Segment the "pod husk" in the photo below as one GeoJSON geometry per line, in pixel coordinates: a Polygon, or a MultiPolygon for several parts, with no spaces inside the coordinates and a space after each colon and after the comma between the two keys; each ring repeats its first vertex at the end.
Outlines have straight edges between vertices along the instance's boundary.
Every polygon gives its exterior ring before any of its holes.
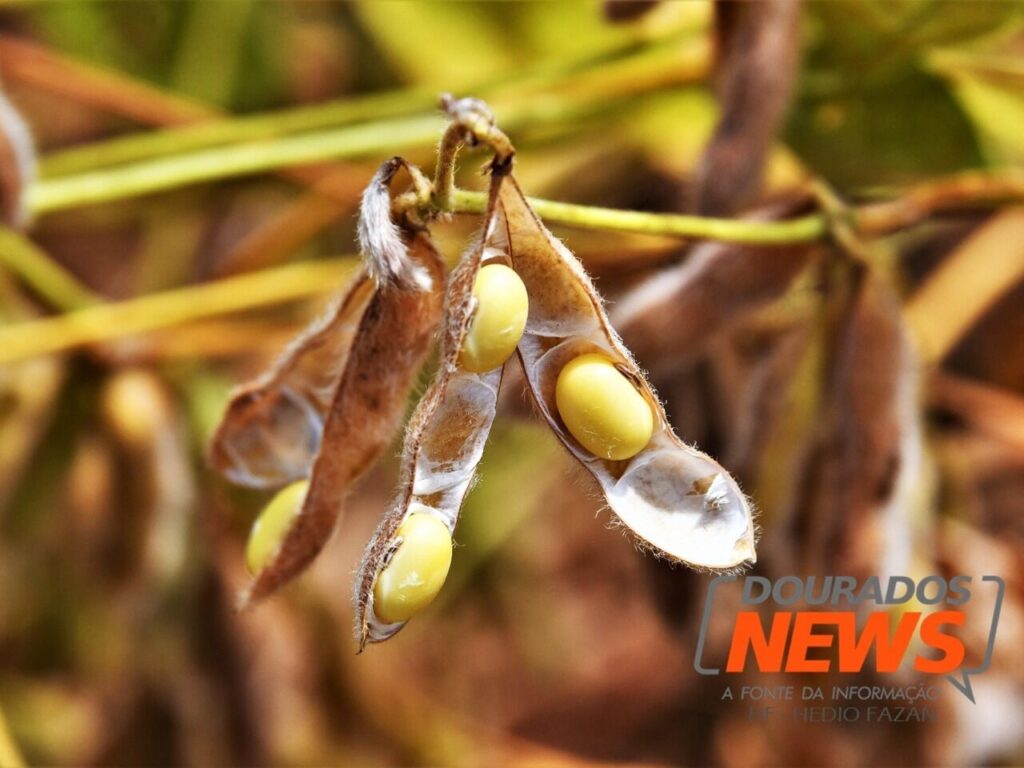
{"type": "Polygon", "coordinates": [[[359,235],[365,267],[333,311],[299,338],[270,372],[235,394],[210,446],[211,463],[236,483],[269,489],[309,476],[310,484],[301,509],[272,557],[239,599],[242,608],[276,591],[308,566],[325,544],[337,522],[348,491],[380,455],[399,425],[410,389],[430,347],[441,318],[445,267],[426,232],[404,220],[401,227],[392,220],[389,183],[404,166],[416,181],[422,174],[397,156],[382,164],[364,193],[360,212],[359,235]]]}
{"type": "Polygon", "coordinates": [[[430,290],[409,289],[397,283],[380,284],[364,312],[331,404],[325,418],[320,449],[313,464],[310,485],[303,506],[276,553],[242,596],[241,608],[270,595],[303,570],[315,558],[333,531],[347,495],[355,481],[375,462],[399,426],[409,391],[431,345],[442,311],[443,263],[426,234],[421,232],[407,239],[409,254],[429,275],[430,290]]]}
{"type": "Polygon", "coordinates": [[[365,265],[333,308],[298,337],[269,371],[234,392],[209,447],[210,464],[233,483],[254,488],[275,489],[308,476],[320,447],[325,417],[344,373],[364,315],[376,292],[390,286],[409,291],[434,291],[436,284],[430,279],[437,256],[430,245],[420,246],[426,253],[426,263],[410,257],[408,249],[410,233],[392,222],[389,184],[403,166],[413,175],[419,172],[399,156],[383,162],[362,195],[358,231],[361,252],[365,265]]]}
{"type": "Polygon", "coordinates": [[[399,487],[396,496],[367,547],[357,578],[353,597],[355,613],[354,633],[361,650],[367,642],[380,642],[396,634],[407,622],[385,623],[373,611],[373,596],[375,581],[399,545],[396,530],[413,511],[431,514],[441,520],[453,534],[465,497],[472,485],[494,419],[503,366],[480,374],[459,368],[458,357],[476,307],[472,292],[481,264],[494,261],[510,263],[507,253],[490,245],[497,226],[496,197],[504,178],[497,168],[492,175],[490,202],[482,232],[452,273],[448,286],[441,364],[436,376],[412,415],[406,434],[399,487]]]}
{"type": "Polygon", "coordinates": [[[800,24],[800,4],[798,0],[761,0],[757,2],[736,2],[719,0],[714,3],[714,84],[720,111],[718,121],[694,172],[695,213],[707,216],[729,216],[754,201],[760,190],[766,162],[790,103],[798,72],[800,24]]]}
{"type": "Polygon", "coordinates": [[[733,570],[755,560],[755,527],[751,505],[730,475],[709,456],[683,443],[672,431],[662,406],[643,374],[609,322],[598,293],[577,259],[548,231],[530,207],[513,177],[508,177],[499,192],[499,223],[494,246],[506,248],[514,268],[526,285],[530,301],[528,322],[518,352],[528,386],[542,415],[564,446],[597,481],[614,515],[635,536],[640,546],[664,557],[701,570],[733,570]],[[608,356],[651,404],[657,416],[653,436],[642,452],[625,461],[604,460],[586,451],[564,427],[555,405],[555,386],[560,369],[573,358],[590,351],[608,356]]]}
{"type": "Polygon", "coordinates": [[[362,270],[330,311],[295,340],[270,370],[234,392],[210,445],[209,456],[211,465],[233,483],[254,488],[274,489],[308,476],[320,446],[326,416],[338,382],[347,364],[355,337],[375,289],[374,281],[362,270]]]}

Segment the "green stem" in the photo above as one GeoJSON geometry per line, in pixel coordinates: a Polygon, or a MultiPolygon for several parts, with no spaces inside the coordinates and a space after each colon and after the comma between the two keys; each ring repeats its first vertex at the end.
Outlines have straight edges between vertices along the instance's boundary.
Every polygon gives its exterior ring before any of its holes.
{"type": "MultiPolygon", "coordinates": [[[[41,181],[29,190],[28,206],[35,215],[79,205],[101,203],[190,184],[328,159],[366,154],[386,148],[393,150],[430,142],[444,126],[440,115],[350,127],[330,132],[291,137],[262,145],[221,147],[179,157],[158,159],[125,167],[99,170],[82,175],[41,181]]],[[[822,217],[810,216],[785,222],[738,221],[688,216],[625,211],[536,200],[537,215],[571,226],[757,243],[780,243],[804,241],[819,238],[826,228],[822,217]]],[[[456,189],[451,200],[457,212],[481,213],[486,205],[486,195],[456,189]]]]}
{"type": "MultiPolygon", "coordinates": [[[[42,159],[41,168],[44,177],[82,173],[99,167],[119,165],[238,143],[275,140],[289,135],[333,129],[367,121],[391,120],[415,115],[436,105],[438,94],[434,87],[415,87],[314,105],[132,135],[56,152],[42,159]]],[[[488,96],[501,110],[504,124],[509,125],[511,111],[537,105],[538,116],[543,116],[543,105],[537,102],[565,90],[567,97],[594,100],[604,99],[702,80],[707,73],[709,54],[706,41],[700,36],[663,40],[638,51],[615,50],[605,53],[596,65],[591,57],[546,65],[511,81],[487,83],[470,91],[488,96]]]]}
{"type": "MultiPolygon", "coordinates": [[[[371,122],[326,131],[306,133],[263,142],[224,146],[108,168],[102,168],[76,175],[40,179],[28,189],[27,208],[36,216],[64,209],[115,201],[191,185],[326,161],[389,153],[432,144],[447,125],[445,117],[439,113],[371,122]]],[[[539,101],[514,112],[508,121],[515,126],[579,117],[581,105],[566,103],[555,105],[539,101]]]]}
{"type": "Polygon", "coordinates": [[[28,190],[27,208],[36,215],[78,206],[108,202],[189,185],[333,159],[345,158],[429,144],[445,126],[443,116],[429,115],[400,120],[382,121],[323,132],[311,133],[260,143],[226,146],[84,173],[79,175],[40,180],[28,190]]]}
{"type": "Polygon", "coordinates": [[[120,302],[94,305],[56,316],[0,327],[0,364],[57,352],[87,344],[178,325],[188,322],[274,304],[278,304],[330,291],[337,286],[355,269],[356,261],[352,256],[327,261],[303,262],[260,272],[148,295],[120,302]]]}
{"type": "Polygon", "coordinates": [[[134,134],[57,152],[42,158],[40,166],[45,177],[55,177],[81,173],[103,167],[116,166],[168,156],[175,156],[224,145],[273,140],[290,135],[342,127],[356,123],[389,119],[428,109],[437,97],[433,89],[418,88],[384,93],[333,103],[310,106],[240,118],[222,119],[185,126],[134,134]]]}
{"type": "MultiPolygon", "coordinates": [[[[346,122],[394,110],[407,101],[409,93],[399,92],[343,103],[225,121],[143,135],[138,141],[151,143],[147,151],[172,154],[96,169],[97,164],[123,161],[138,155],[134,150],[121,154],[115,142],[134,141],[136,137],[76,149],[77,160],[66,155],[43,158],[44,177],[28,191],[28,208],[37,215],[66,208],[118,200],[193,184],[300,165],[429,145],[446,124],[442,115],[409,115],[314,131],[310,127],[334,121],[346,122]],[[52,176],[85,166],[95,168],[75,175],[52,176]]],[[[504,126],[511,128],[558,121],[614,99],[697,81],[706,73],[708,53],[704,43],[678,44],[663,44],[563,82],[567,93],[532,93],[526,87],[502,110],[504,126]]],[[[537,80],[549,84],[550,74],[537,80]]]]}
{"type": "Polygon", "coordinates": [[[0,264],[15,273],[51,306],[66,311],[78,309],[97,303],[102,299],[82,284],[73,276],[27,239],[11,230],[0,227],[0,264]]]}
{"type": "MultiPolygon", "coordinates": [[[[580,228],[710,239],[730,242],[769,245],[783,245],[820,239],[827,231],[825,218],[819,213],[782,221],[759,221],[726,219],[672,214],[643,212],[578,205],[535,198],[527,198],[537,215],[549,222],[580,228]]],[[[485,193],[456,189],[453,196],[453,210],[458,213],[482,213],[486,211],[487,197],[485,193]]]]}
{"type": "MultiPolygon", "coordinates": [[[[142,297],[118,303],[90,305],[97,299],[32,246],[13,233],[0,231],[0,260],[16,271],[41,294],[63,309],[73,309],[64,315],[0,327],[0,364],[202,319],[319,294],[341,281],[354,267],[354,257],[324,262],[306,262],[142,297]]],[[[815,240],[827,237],[829,218],[821,213],[783,221],[751,221],[641,212],[576,205],[534,198],[529,200],[537,214],[548,221],[582,228],[721,240],[745,244],[782,245],[815,240]]],[[[454,189],[453,210],[459,213],[484,213],[487,201],[484,193],[454,189]]],[[[891,225],[906,226],[906,216],[898,216],[891,225]]],[[[413,195],[410,205],[426,197],[413,195]]]]}

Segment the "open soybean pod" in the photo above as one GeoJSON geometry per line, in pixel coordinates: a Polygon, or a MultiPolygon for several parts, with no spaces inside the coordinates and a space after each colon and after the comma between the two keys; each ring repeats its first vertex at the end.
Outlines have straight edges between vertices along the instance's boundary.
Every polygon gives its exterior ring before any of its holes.
{"type": "Polygon", "coordinates": [[[274,592],[301,571],[315,558],[333,531],[348,492],[389,443],[403,416],[407,395],[431,345],[441,317],[445,275],[443,262],[424,231],[396,226],[391,220],[389,182],[405,162],[397,158],[383,164],[364,194],[360,223],[360,239],[366,268],[335,311],[296,342],[275,370],[232,399],[211,451],[214,462],[230,476],[265,488],[308,477],[308,483],[293,483],[267,507],[271,518],[254,527],[253,536],[273,535],[273,542],[250,542],[250,549],[262,553],[249,559],[260,567],[241,602],[243,607],[274,592]],[[295,512],[280,508],[286,501],[295,512]]]}
{"type": "Polygon", "coordinates": [[[608,321],[599,296],[579,261],[549,232],[529,206],[513,177],[508,177],[500,188],[499,222],[494,245],[506,251],[528,291],[530,303],[526,330],[518,349],[526,380],[540,411],[563,445],[597,480],[613,512],[646,549],[698,569],[730,570],[755,559],[755,528],[750,505],[732,477],[709,456],[684,444],[673,432],[662,407],[646,379],[608,321]]]}
{"type": "MultiPolygon", "coordinates": [[[[466,253],[449,280],[441,362],[435,378],[415,410],[407,430],[398,493],[367,547],[354,588],[355,635],[361,649],[368,642],[381,642],[398,632],[410,617],[432,599],[443,582],[450,561],[451,541],[466,494],[471,486],[494,418],[504,359],[491,369],[479,373],[468,368],[464,353],[467,337],[482,309],[473,293],[483,266],[510,264],[507,253],[491,244],[497,229],[496,202],[505,177],[495,170],[491,184],[490,202],[482,233],[466,253]],[[391,571],[404,571],[404,579],[395,578],[391,571]],[[400,581],[411,587],[402,595],[400,581]],[[381,605],[380,594],[391,604],[381,605]]],[[[526,307],[524,299],[519,334],[525,321],[526,307]]],[[[515,340],[507,351],[514,354],[515,340]]]]}
{"type": "Polygon", "coordinates": [[[429,278],[439,260],[429,243],[420,243],[421,254],[409,256],[405,234],[391,220],[389,183],[402,166],[419,173],[400,158],[393,158],[383,164],[363,195],[359,226],[360,247],[367,267],[359,271],[341,298],[324,317],[314,322],[293,342],[270,370],[234,392],[210,445],[209,458],[213,467],[235,484],[257,488],[278,488],[308,476],[319,449],[326,417],[359,334],[363,331],[362,318],[381,288],[396,287],[412,290],[440,290],[429,278]]]}
{"type": "Polygon", "coordinates": [[[249,603],[269,595],[301,571],[310,563],[330,537],[350,488],[377,459],[400,424],[409,391],[431,343],[443,307],[439,288],[444,282],[442,262],[425,234],[415,234],[408,246],[412,257],[431,268],[434,290],[406,289],[394,284],[379,285],[364,314],[330,408],[325,419],[321,444],[312,468],[308,490],[301,509],[274,555],[257,575],[242,602],[249,603]]]}

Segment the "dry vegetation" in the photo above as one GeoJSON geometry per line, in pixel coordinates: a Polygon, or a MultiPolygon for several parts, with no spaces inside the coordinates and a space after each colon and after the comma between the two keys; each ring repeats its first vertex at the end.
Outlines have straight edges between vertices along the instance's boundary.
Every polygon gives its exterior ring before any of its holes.
{"type": "MultiPolygon", "coordinates": [[[[1019,4],[932,2],[526,3],[59,2],[0,4],[0,559],[0,765],[584,764],[803,765],[1020,764],[1024,756],[1024,217],[1024,14],[1019,4]],[[398,636],[357,656],[350,598],[362,550],[390,505],[401,471],[399,421],[421,402],[415,424],[427,437],[449,381],[429,346],[442,311],[438,292],[391,300],[359,271],[356,211],[377,167],[398,153],[430,174],[448,118],[436,106],[440,92],[485,97],[516,148],[515,176],[539,216],[579,257],[608,303],[610,321],[656,388],[677,434],[725,466],[759,510],[758,574],[1002,574],[1008,587],[992,669],[974,681],[977,703],[944,696],[938,722],[908,725],[757,723],[691,667],[708,576],[642,553],[609,522],[597,484],[563,449],[524,394],[545,384],[507,368],[476,483],[462,507],[452,569],[440,598],[398,636]],[[290,585],[246,612],[236,612],[247,530],[268,493],[235,488],[209,467],[207,452],[234,385],[266,371],[300,330],[331,307],[312,359],[286,359],[262,385],[299,381],[334,414],[308,524],[275,580],[256,581],[256,597],[290,585]],[[324,386],[359,373],[370,375],[388,409],[323,398],[324,386]],[[353,306],[330,304],[345,292],[359,308],[361,344],[345,328],[353,306]]],[[[464,151],[451,193],[431,200],[427,177],[400,201],[428,223],[439,255],[453,267],[490,207],[481,168],[494,151],[464,151]]],[[[301,434],[270,457],[277,486],[306,473],[316,449],[301,434]]],[[[984,626],[964,628],[970,662],[984,656],[984,626]]],[[[708,658],[725,655],[725,616],[712,625],[708,658]]],[[[254,471],[214,452],[213,463],[238,477],[254,471]]],[[[416,235],[421,261],[440,271],[425,236],[416,235]]],[[[521,209],[517,224],[546,237],[521,209]]]]}

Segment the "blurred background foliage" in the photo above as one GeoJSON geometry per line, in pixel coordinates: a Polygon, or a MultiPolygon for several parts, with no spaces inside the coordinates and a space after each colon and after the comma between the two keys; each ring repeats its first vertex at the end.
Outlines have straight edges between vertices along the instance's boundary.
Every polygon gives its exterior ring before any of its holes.
{"type": "MultiPolygon", "coordinates": [[[[231,488],[205,468],[203,450],[232,386],[259,372],[339,288],[352,267],[357,199],[378,161],[399,152],[428,169],[445,120],[433,109],[440,91],[486,97],[518,148],[517,173],[529,194],[580,203],[654,211],[700,211],[701,187],[729,175],[707,147],[721,115],[739,107],[738,167],[764,169],[764,181],[714,212],[729,214],[767,203],[807,211],[807,179],[825,179],[840,199],[870,201],[955,171],[1013,174],[1024,156],[1024,6],[1012,2],[862,1],[803,4],[796,33],[767,46],[760,77],[785,72],[785,58],[798,54],[794,80],[732,105],[722,81],[762,85],[742,56],[717,60],[713,4],[665,2],[629,21],[597,3],[183,1],[0,3],[0,73],[5,94],[30,124],[40,156],[40,180],[26,188],[34,222],[0,241],[0,764],[134,765],[491,764],[1018,764],[1024,760],[1022,549],[1024,525],[1024,208],[962,205],[850,248],[834,241],[770,248],[696,245],[665,237],[557,228],[613,303],[638,284],[703,263],[672,299],[623,332],[666,399],[679,431],[733,469],[763,513],[759,573],[1000,573],[1010,584],[993,670],[975,681],[978,706],[944,696],[938,724],[839,727],[752,723],[690,667],[706,577],[649,559],[604,524],[596,495],[530,413],[513,378],[457,537],[454,569],[440,600],[393,641],[355,657],[349,601],[354,566],[395,481],[397,446],[353,495],[335,537],[310,572],[281,595],[243,616],[233,612],[247,528],[265,497],[231,488]]],[[[464,215],[434,227],[441,248],[454,259],[477,221],[464,215]]],[[[480,155],[463,158],[460,184],[478,188],[480,155]]],[[[721,627],[709,653],[723,653],[721,627]]]]}

